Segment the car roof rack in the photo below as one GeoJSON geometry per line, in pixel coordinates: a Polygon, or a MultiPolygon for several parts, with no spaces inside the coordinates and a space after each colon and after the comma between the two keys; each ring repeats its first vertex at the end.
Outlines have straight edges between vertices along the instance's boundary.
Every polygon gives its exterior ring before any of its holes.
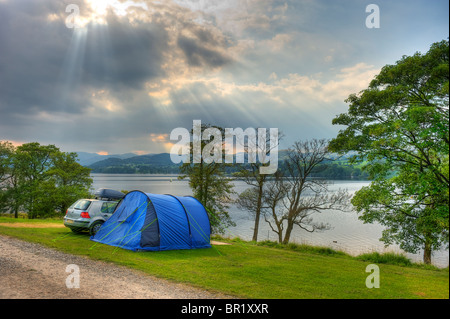
{"type": "Polygon", "coordinates": [[[107,200],[118,200],[122,199],[125,195],[125,194],[119,191],[111,189],[105,188],[100,188],[95,191],[94,195],[96,199],[107,200]]]}

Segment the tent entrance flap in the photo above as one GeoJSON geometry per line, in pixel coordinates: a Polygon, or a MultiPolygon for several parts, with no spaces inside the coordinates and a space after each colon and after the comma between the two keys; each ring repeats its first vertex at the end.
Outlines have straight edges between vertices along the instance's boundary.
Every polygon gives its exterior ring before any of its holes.
{"type": "Polygon", "coordinates": [[[160,234],[159,229],[156,212],[154,207],[150,199],[147,204],[147,212],[141,232],[141,239],[140,243],[141,247],[156,247],[160,246],[160,234]]]}

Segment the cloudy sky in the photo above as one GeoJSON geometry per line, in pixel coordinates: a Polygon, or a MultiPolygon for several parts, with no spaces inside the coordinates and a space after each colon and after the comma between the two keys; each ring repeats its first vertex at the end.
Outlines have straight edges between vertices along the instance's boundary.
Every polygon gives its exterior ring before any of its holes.
{"type": "Polygon", "coordinates": [[[0,140],[7,140],[17,144],[35,141],[45,145],[54,144],[64,151],[83,151],[109,154],[135,152],[139,154],[169,151],[173,142],[169,140],[170,131],[178,127],[192,128],[192,120],[231,128],[265,127],[278,129],[285,134],[282,147],[301,139],[334,137],[340,128],[330,124],[333,117],[347,110],[346,97],[363,89],[384,65],[394,63],[404,55],[427,51],[432,43],[448,38],[449,18],[449,0],[284,0],[141,0],[0,0],[0,140]],[[372,3],[377,4],[380,11],[380,28],[366,28],[366,6],[372,3]],[[76,12],[71,5],[76,5],[80,15],[75,19],[76,12]]]}

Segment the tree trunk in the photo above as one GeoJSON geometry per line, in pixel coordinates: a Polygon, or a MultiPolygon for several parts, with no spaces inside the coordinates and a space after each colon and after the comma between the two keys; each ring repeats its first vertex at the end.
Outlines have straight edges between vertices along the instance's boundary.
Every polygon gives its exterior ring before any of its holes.
{"type": "Polygon", "coordinates": [[[289,242],[291,233],[293,229],[294,224],[293,223],[288,221],[288,224],[286,229],[285,236],[283,240],[283,244],[288,244],[289,242]]]}
{"type": "Polygon", "coordinates": [[[424,249],[423,262],[426,264],[431,264],[431,253],[432,255],[431,241],[427,239],[425,243],[424,249]]]}
{"type": "Polygon", "coordinates": [[[261,211],[262,201],[262,186],[260,183],[259,188],[258,197],[257,206],[255,214],[255,218],[254,231],[252,241],[257,241],[258,234],[259,228],[259,224],[261,211]]]}
{"type": "Polygon", "coordinates": [[[256,242],[257,240],[259,228],[260,211],[256,211],[254,227],[254,230],[252,240],[256,242]]]}
{"type": "Polygon", "coordinates": [[[277,234],[278,236],[278,240],[280,244],[281,244],[283,240],[282,237],[282,231],[280,230],[281,231],[277,234]]]}

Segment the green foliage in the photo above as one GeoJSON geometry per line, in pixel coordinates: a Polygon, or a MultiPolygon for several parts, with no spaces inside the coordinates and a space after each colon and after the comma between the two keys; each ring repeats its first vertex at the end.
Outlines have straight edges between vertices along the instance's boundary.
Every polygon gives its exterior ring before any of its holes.
{"type": "Polygon", "coordinates": [[[52,199],[55,203],[57,210],[64,214],[70,205],[80,198],[87,197],[89,196],[89,190],[92,180],[90,177],[90,169],[82,166],[77,161],[77,157],[76,153],[70,153],[56,152],[53,156],[53,166],[45,173],[48,177],[47,183],[49,188],[47,193],[51,194],[52,199]]]}
{"type": "Polygon", "coordinates": [[[326,163],[319,165],[316,169],[312,171],[311,176],[316,178],[320,178],[332,180],[366,180],[370,177],[367,172],[363,172],[360,168],[356,167],[353,165],[347,165],[344,163],[334,163],[326,163]]]}
{"type": "Polygon", "coordinates": [[[359,255],[357,258],[358,260],[365,261],[377,264],[389,264],[403,266],[410,266],[414,264],[405,256],[400,254],[392,253],[383,253],[381,254],[377,252],[372,252],[374,253],[368,253],[359,255]]]}
{"type": "Polygon", "coordinates": [[[354,152],[351,163],[365,163],[363,168],[374,182],[356,193],[352,202],[365,222],[378,222],[387,227],[383,234],[382,240],[387,244],[397,243],[407,252],[415,252],[420,249],[424,249],[424,263],[431,263],[431,251],[448,243],[449,225],[449,110],[448,106],[449,58],[449,47],[448,40],[433,44],[426,54],[417,53],[412,56],[405,56],[394,65],[386,65],[366,89],[358,94],[353,94],[346,100],[350,105],[347,113],[338,115],[332,123],[346,126],[330,144],[331,150],[342,153],[354,152]]]}
{"type": "Polygon", "coordinates": [[[77,163],[77,153],[63,153],[54,145],[43,146],[36,142],[21,145],[16,148],[6,144],[0,145],[2,155],[1,169],[6,177],[0,180],[2,187],[0,194],[0,208],[14,212],[17,218],[20,209],[26,211],[30,219],[52,216],[57,212],[62,215],[77,198],[88,196],[89,189],[92,182],[90,175],[90,169],[84,167],[77,163]]]}
{"type": "Polygon", "coordinates": [[[348,256],[345,252],[337,251],[329,247],[312,246],[310,245],[293,243],[285,244],[269,240],[265,240],[257,243],[257,245],[281,249],[286,249],[299,252],[307,253],[311,253],[329,256],[348,256]]]}
{"type": "MultiPolygon", "coordinates": [[[[227,210],[232,200],[231,195],[234,194],[232,179],[226,175],[225,168],[228,164],[214,162],[208,163],[204,161],[203,157],[195,164],[193,159],[195,155],[193,151],[194,148],[191,142],[190,153],[190,159],[189,163],[183,163],[180,167],[180,172],[182,175],[177,178],[182,179],[189,178],[189,185],[192,190],[194,197],[200,201],[205,207],[208,213],[213,233],[223,233],[227,227],[235,225],[230,216],[227,210]]],[[[203,152],[207,144],[200,136],[197,140],[201,140],[201,144],[200,151],[203,152]]],[[[205,130],[212,127],[202,123],[200,132],[201,136],[205,130]]],[[[223,128],[214,127],[223,133],[223,128]]],[[[217,147],[225,147],[222,144],[218,144],[217,147]]]]}

